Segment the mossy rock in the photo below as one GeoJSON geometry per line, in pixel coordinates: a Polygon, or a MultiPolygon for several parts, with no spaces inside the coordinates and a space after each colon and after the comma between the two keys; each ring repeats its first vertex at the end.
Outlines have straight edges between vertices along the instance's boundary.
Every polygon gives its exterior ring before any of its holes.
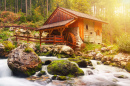
{"type": "Polygon", "coordinates": [[[63,76],[72,75],[76,77],[77,76],[84,75],[84,73],[76,64],[69,62],[71,61],[63,60],[56,60],[58,61],[53,61],[52,63],[48,65],[47,69],[50,74],[55,75],[59,75],[63,76]]]}
{"type": "Polygon", "coordinates": [[[65,76],[59,76],[58,75],[57,80],[62,80],[60,81],[67,80],[67,77],[65,76]]]}
{"type": "Polygon", "coordinates": [[[86,60],[81,60],[77,62],[78,66],[81,67],[87,67],[87,63],[86,60]]]}
{"type": "Polygon", "coordinates": [[[117,64],[115,63],[111,63],[108,65],[117,66],[117,64]]]}
{"type": "Polygon", "coordinates": [[[39,76],[39,77],[46,74],[46,72],[44,71],[40,71],[40,74],[39,72],[37,76],[39,76]]]}
{"type": "Polygon", "coordinates": [[[130,62],[127,62],[126,67],[125,65],[125,69],[129,72],[130,72],[130,62]]]}
{"type": "Polygon", "coordinates": [[[32,48],[28,47],[26,47],[24,51],[25,52],[27,53],[34,52],[32,48]]]}

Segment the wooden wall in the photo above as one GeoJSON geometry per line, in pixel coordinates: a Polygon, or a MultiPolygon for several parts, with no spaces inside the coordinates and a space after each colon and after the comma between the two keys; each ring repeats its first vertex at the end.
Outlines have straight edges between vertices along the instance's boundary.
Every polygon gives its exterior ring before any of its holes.
{"type": "Polygon", "coordinates": [[[84,24],[83,19],[79,19],[81,18],[77,19],[77,21],[70,25],[69,28],[72,28],[79,27],[79,34],[83,42],[84,40],[84,24]]]}
{"type": "Polygon", "coordinates": [[[98,34],[102,33],[102,23],[98,22],[95,22],[95,23],[94,27],[95,33],[98,29],[100,33],[98,34]]]}
{"type": "Polygon", "coordinates": [[[57,22],[63,21],[74,18],[70,15],[68,14],[67,14],[64,12],[58,9],[50,18],[47,22],[46,24],[49,24],[57,22]]]}

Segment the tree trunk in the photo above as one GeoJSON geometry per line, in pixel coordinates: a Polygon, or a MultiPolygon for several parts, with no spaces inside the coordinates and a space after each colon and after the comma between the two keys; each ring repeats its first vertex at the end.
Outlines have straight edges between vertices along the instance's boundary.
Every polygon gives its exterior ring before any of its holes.
{"type": "Polygon", "coordinates": [[[17,10],[17,4],[16,6],[17,2],[16,0],[15,1],[15,14],[17,10]]]}
{"type": "Polygon", "coordinates": [[[17,14],[18,12],[18,0],[17,1],[17,14]]]}
{"type": "Polygon", "coordinates": [[[22,11],[22,0],[21,1],[21,13],[22,11]]]}
{"type": "Polygon", "coordinates": [[[6,12],[6,0],[4,0],[5,2],[4,1],[5,10],[6,12]]]}
{"type": "Polygon", "coordinates": [[[48,0],[47,1],[47,19],[48,17],[48,0]]]}
{"type": "Polygon", "coordinates": [[[30,1],[30,16],[31,14],[31,0],[30,1]]]}
{"type": "Polygon", "coordinates": [[[0,1],[0,9],[1,11],[2,1],[1,0],[0,1]]]}
{"type": "Polygon", "coordinates": [[[26,6],[26,17],[27,15],[27,0],[25,0],[26,6]]]}

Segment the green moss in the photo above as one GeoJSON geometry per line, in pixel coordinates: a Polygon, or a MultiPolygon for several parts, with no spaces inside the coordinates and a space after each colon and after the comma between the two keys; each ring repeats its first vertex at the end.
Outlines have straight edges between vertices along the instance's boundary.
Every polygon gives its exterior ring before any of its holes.
{"type": "Polygon", "coordinates": [[[116,63],[111,63],[108,65],[116,66],[116,63]]]}
{"type": "Polygon", "coordinates": [[[67,80],[66,76],[59,76],[58,75],[57,80],[67,80]]]}
{"type": "Polygon", "coordinates": [[[84,50],[82,51],[85,52],[86,52],[90,50],[100,49],[101,47],[101,45],[92,43],[86,43],[86,46],[84,50]]]}
{"type": "Polygon", "coordinates": [[[99,65],[102,63],[98,62],[96,63],[99,65]]]}
{"type": "Polygon", "coordinates": [[[39,65],[34,68],[30,69],[30,68],[25,71],[24,73],[25,75],[30,76],[34,74],[36,74],[34,73],[40,70],[41,70],[42,66],[42,63],[41,62],[38,64],[39,65]]]}
{"type": "Polygon", "coordinates": [[[52,56],[52,53],[51,52],[48,52],[44,53],[36,53],[40,56],[52,56]]]}
{"type": "Polygon", "coordinates": [[[129,72],[130,72],[130,63],[129,61],[126,65],[125,69],[129,72]]]}
{"type": "Polygon", "coordinates": [[[59,61],[54,61],[50,64],[49,64],[47,68],[49,73],[55,75],[55,74],[58,75],[65,76],[70,75],[70,74],[75,76],[84,75],[84,72],[77,67],[76,64],[71,63],[70,61],[62,60],[57,60],[59,61]]]}
{"type": "Polygon", "coordinates": [[[3,49],[7,52],[8,52],[15,48],[15,46],[9,41],[4,41],[3,44],[5,48],[3,49]]]}
{"type": "Polygon", "coordinates": [[[109,63],[108,62],[104,62],[104,65],[109,65],[109,63]]]}
{"type": "Polygon", "coordinates": [[[38,73],[38,75],[39,77],[46,74],[46,72],[44,71],[40,71],[40,73],[38,73]]]}
{"type": "Polygon", "coordinates": [[[34,52],[32,48],[28,47],[26,47],[24,51],[25,52],[27,53],[34,52]]]}

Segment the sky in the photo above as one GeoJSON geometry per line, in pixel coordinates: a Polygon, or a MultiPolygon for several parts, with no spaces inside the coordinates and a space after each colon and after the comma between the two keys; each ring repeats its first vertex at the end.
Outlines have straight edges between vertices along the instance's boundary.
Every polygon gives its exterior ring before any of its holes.
{"type": "Polygon", "coordinates": [[[130,3],[130,0],[123,0],[123,3],[127,3],[126,4],[130,3]]]}

